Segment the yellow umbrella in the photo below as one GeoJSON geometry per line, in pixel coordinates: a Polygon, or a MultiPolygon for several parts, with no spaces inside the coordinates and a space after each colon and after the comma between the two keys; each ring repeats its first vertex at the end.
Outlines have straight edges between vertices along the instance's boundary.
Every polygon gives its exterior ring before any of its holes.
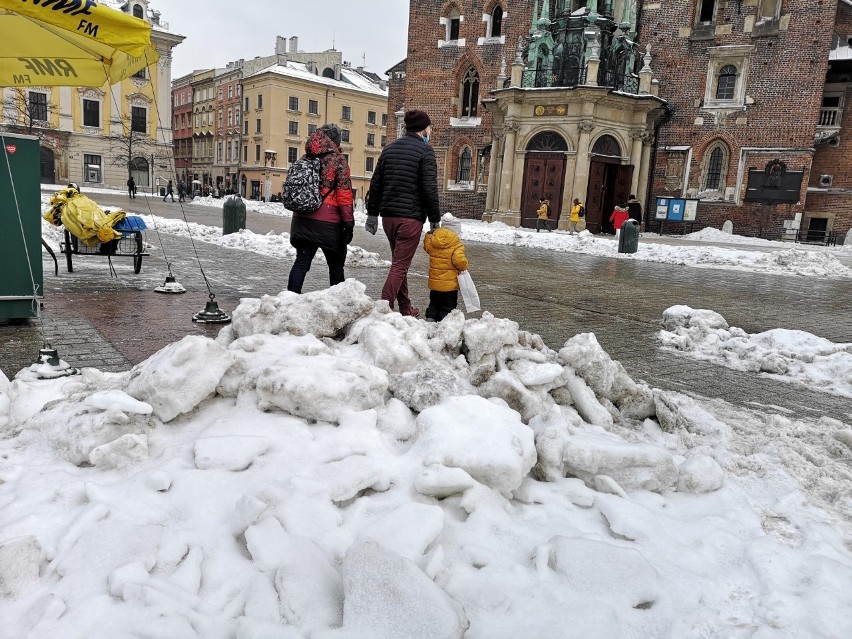
{"type": "Polygon", "coordinates": [[[145,21],[104,6],[92,0],[0,0],[0,82],[0,86],[81,86],[100,87],[107,83],[113,84],[129,77],[157,61],[159,57],[151,42],[151,26],[145,21]]]}

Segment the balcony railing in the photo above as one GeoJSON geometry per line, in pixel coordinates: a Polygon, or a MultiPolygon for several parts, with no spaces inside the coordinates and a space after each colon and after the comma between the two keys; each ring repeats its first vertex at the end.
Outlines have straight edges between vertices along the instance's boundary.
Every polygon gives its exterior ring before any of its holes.
{"type": "Polygon", "coordinates": [[[819,126],[824,127],[839,128],[842,110],[839,108],[822,108],[820,113],[819,126]]]}

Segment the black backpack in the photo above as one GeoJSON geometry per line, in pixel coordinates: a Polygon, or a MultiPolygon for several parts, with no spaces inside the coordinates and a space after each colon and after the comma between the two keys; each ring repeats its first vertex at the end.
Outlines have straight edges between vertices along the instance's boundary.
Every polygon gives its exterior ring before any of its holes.
{"type": "Polygon", "coordinates": [[[311,213],[320,208],[324,199],[320,192],[321,180],[321,162],[319,158],[304,156],[290,166],[283,188],[281,201],[286,208],[296,213],[311,213]]]}
{"type": "Polygon", "coordinates": [[[578,214],[579,217],[582,218],[585,216],[585,207],[582,205],[580,205],[580,208],[578,214]]]}

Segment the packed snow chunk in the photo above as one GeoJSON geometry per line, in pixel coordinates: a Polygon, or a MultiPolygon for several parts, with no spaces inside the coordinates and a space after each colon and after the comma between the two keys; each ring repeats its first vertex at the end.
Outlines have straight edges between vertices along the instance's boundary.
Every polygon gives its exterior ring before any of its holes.
{"type": "Polygon", "coordinates": [[[82,402],[86,405],[103,411],[114,410],[132,414],[149,415],[154,411],[151,405],[144,402],[140,402],[121,390],[116,389],[100,391],[91,394],[82,402]]]}
{"type": "Polygon", "coordinates": [[[679,467],[677,485],[677,491],[698,494],[712,492],[721,488],[724,481],[724,471],[716,460],[706,455],[695,455],[682,463],[679,467]]]}
{"type": "Polygon", "coordinates": [[[422,495],[442,499],[452,495],[462,493],[477,483],[467,472],[460,468],[450,468],[437,464],[428,467],[420,472],[415,479],[414,486],[416,491],[422,495]]]}
{"type": "Polygon", "coordinates": [[[11,383],[0,369],[0,436],[2,436],[10,429],[11,421],[11,394],[12,392],[11,383]]]}
{"type": "Polygon", "coordinates": [[[223,332],[219,339],[226,344],[235,339],[261,333],[275,335],[285,333],[296,335],[312,334],[319,338],[336,336],[347,326],[362,317],[369,315],[375,307],[374,301],[364,294],[366,286],[354,279],[350,279],[324,290],[301,294],[285,291],[276,296],[264,296],[260,299],[250,298],[243,299],[232,315],[231,331],[223,332]]]}
{"type": "Polygon", "coordinates": [[[682,430],[698,435],[704,435],[721,444],[726,444],[730,436],[730,427],[696,403],[692,398],[684,395],[656,390],[655,394],[656,414],[661,429],[665,432],[675,432],[682,430]]]}
{"type": "Polygon", "coordinates": [[[352,360],[330,355],[294,356],[282,361],[281,366],[267,368],[257,383],[258,405],[261,410],[276,408],[295,416],[320,421],[337,422],[348,412],[382,407],[384,400],[384,395],[388,388],[388,377],[385,371],[358,360],[352,360]]]}
{"type": "Polygon", "coordinates": [[[613,360],[601,346],[593,333],[577,334],[567,341],[559,353],[560,359],[581,377],[598,398],[604,398],[614,403],[625,416],[635,419],[643,419],[654,415],[654,403],[652,390],[646,385],[635,382],[628,374],[621,363],[613,360]]]}
{"type": "Polygon", "coordinates": [[[415,412],[420,412],[431,406],[439,404],[448,397],[476,394],[475,389],[450,368],[425,363],[417,369],[390,376],[389,388],[394,396],[415,412]]]}
{"type": "Polygon", "coordinates": [[[346,554],[343,567],[345,593],[343,623],[344,632],[356,636],[374,639],[461,639],[470,624],[461,607],[411,562],[373,542],[365,541],[354,544],[346,554]]]}
{"type": "Polygon", "coordinates": [[[161,471],[155,471],[148,476],[145,481],[146,486],[156,491],[161,492],[168,491],[172,484],[172,479],[168,473],[161,471]]]}
{"type": "Polygon", "coordinates": [[[703,309],[695,309],[685,305],[676,305],[664,310],[661,322],[663,330],[674,332],[680,328],[690,328],[695,329],[694,333],[704,335],[717,330],[727,330],[729,325],[723,316],[715,311],[703,309]]]}
{"type": "Polygon", "coordinates": [[[368,325],[364,327],[358,340],[371,359],[374,365],[387,371],[392,374],[405,372],[415,367],[420,358],[409,344],[403,331],[386,322],[367,319],[368,325]]]}
{"type": "Polygon", "coordinates": [[[416,503],[406,503],[362,528],[358,536],[359,540],[371,540],[405,558],[417,563],[422,559],[425,552],[443,531],[444,521],[444,512],[441,507],[416,503]]]}
{"type": "Polygon", "coordinates": [[[39,578],[39,569],[41,558],[41,547],[38,540],[35,536],[22,536],[0,542],[0,598],[5,597],[15,598],[25,593],[39,578]]]}
{"type": "Polygon", "coordinates": [[[377,428],[381,431],[387,433],[399,441],[408,441],[414,436],[416,429],[414,416],[408,406],[400,400],[396,398],[391,398],[386,403],[384,407],[378,410],[377,423],[377,428]]]}
{"type": "Polygon", "coordinates": [[[590,424],[609,430],[613,427],[613,416],[598,400],[594,392],[583,379],[572,372],[567,370],[566,386],[574,402],[574,407],[582,418],[590,424]]]}
{"type": "Polygon", "coordinates": [[[376,459],[359,455],[353,455],[339,461],[332,462],[320,468],[318,472],[321,480],[326,486],[333,502],[338,503],[348,502],[366,488],[372,488],[378,491],[388,490],[389,484],[389,472],[381,462],[376,459]]]}
{"type": "Polygon", "coordinates": [[[844,444],[852,450],[852,429],[844,429],[834,433],[834,438],[844,444]]]}
{"type": "Polygon", "coordinates": [[[564,578],[571,588],[583,597],[604,600],[618,608],[633,608],[655,602],[660,593],[658,573],[644,556],[636,550],[619,545],[581,538],[570,538],[559,535],[549,540],[548,566],[564,578]]]}
{"type": "Polygon", "coordinates": [[[479,482],[507,496],[518,487],[535,463],[536,459],[533,431],[522,422],[518,413],[501,404],[474,396],[451,398],[439,405],[425,410],[417,418],[416,448],[422,454],[425,465],[439,464],[463,469],[479,482]]]}
{"type": "Polygon", "coordinates": [[[246,469],[259,457],[266,453],[270,448],[270,442],[266,437],[248,436],[218,436],[197,439],[194,446],[194,456],[196,468],[200,470],[209,470],[213,469],[231,471],[242,471],[246,469]]]}
{"type": "Polygon", "coordinates": [[[188,336],[177,342],[169,345],[131,369],[126,392],[136,399],[151,405],[156,416],[163,422],[169,422],[179,415],[190,412],[214,393],[222,377],[232,364],[232,359],[227,350],[209,338],[198,336],[188,336]]]}
{"type": "Polygon", "coordinates": [[[625,490],[646,490],[660,492],[674,486],[678,476],[678,469],[671,454],[659,447],[645,443],[629,443],[613,436],[588,433],[567,436],[564,448],[564,465],[567,473],[583,480],[589,487],[595,487],[595,475],[604,475],[611,478],[625,490]]]}
{"type": "Polygon", "coordinates": [[[482,313],[481,318],[467,320],[464,326],[463,333],[464,347],[467,351],[467,359],[470,364],[476,364],[487,355],[495,355],[505,346],[512,346],[518,343],[519,331],[519,325],[514,321],[507,319],[497,319],[488,311],[482,313]]]}
{"type": "Polygon", "coordinates": [[[509,363],[509,368],[525,386],[532,387],[560,385],[559,380],[563,376],[564,368],[555,362],[538,362],[527,359],[517,359],[509,363]]]}
{"type": "Polygon", "coordinates": [[[133,599],[139,597],[140,586],[148,581],[150,577],[148,570],[142,561],[137,561],[125,565],[115,569],[110,573],[108,581],[109,585],[109,590],[112,595],[127,600],[133,599]]]}
{"type": "Polygon", "coordinates": [[[92,465],[103,468],[116,468],[121,469],[148,459],[148,437],[144,434],[126,434],[113,441],[95,448],[89,453],[89,461],[92,465]]]}
{"type": "Polygon", "coordinates": [[[553,406],[553,401],[545,391],[537,391],[527,388],[517,376],[511,370],[501,370],[490,377],[478,390],[483,397],[492,398],[501,398],[508,406],[517,411],[525,422],[544,414],[553,406]]]}
{"type": "Polygon", "coordinates": [[[644,506],[624,498],[620,495],[604,494],[597,496],[595,504],[605,520],[611,532],[615,535],[632,541],[654,539],[659,530],[661,523],[661,517],[644,506]]]}

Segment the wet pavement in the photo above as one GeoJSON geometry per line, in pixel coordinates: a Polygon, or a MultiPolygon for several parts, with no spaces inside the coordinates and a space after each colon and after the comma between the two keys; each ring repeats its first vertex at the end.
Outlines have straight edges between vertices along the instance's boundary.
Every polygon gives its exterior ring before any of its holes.
{"type": "MultiPolygon", "coordinates": [[[[602,346],[634,376],[655,386],[719,398],[744,406],[768,405],[791,416],[828,416],[852,423],[852,401],[659,350],[654,340],[663,310],[675,304],[716,310],[732,324],[752,333],[775,328],[800,329],[837,342],[852,342],[852,282],[846,280],[767,275],[718,269],[706,269],[485,244],[466,243],[471,270],[486,311],[516,320],[523,329],[538,333],[555,349],[578,332],[595,332],[602,346]]],[[[74,256],[74,273],[68,273],[61,255],[59,275],[54,277],[53,262],[45,253],[45,295],[43,318],[45,336],[71,365],[121,372],[186,334],[216,335],[220,327],[193,323],[190,316],[204,308],[207,294],[189,239],[147,231],[152,256],[144,259],[141,274],[133,275],[131,258],[115,258],[117,279],[111,278],[105,257],[74,256]],[[160,295],[152,291],[165,280],[167,259],[177,279],[190,291],[183,295],[160,295]]],[[[233,310],[242,298],[283,291],[292,261],[195,242],[198,257],[222,309],[233,310]]],[[[0,369],[10,377],[32,361],[42,342],[37,321],[0,326],[0,369]]],[[[425,253],[419,251],[409,276],[415,304],[424,309],[428,298],[425,253]]],[[[247,227],[257,233],[288,231],[289,219],[248,212],[247,227]]],[[[179,218],[182,210],[177,204],[139,198],[133,202],[133,212],[179,218]]],[[[378,298],[387,269],[347,268],[347,275],[365,283],[369,295],[378,298]]],[[[183,209],[189,222],[221,226],[221,210],[188,204],[183,209]]],[[[390,258],[384,236],[370,236],[358,227],[353,243],[390,258]]],[[[326,265],[316,264],[306,279],[305,292],[327,287],[326,265]]],[[[103,206],[128,206],[124,196],[95,196],[103,206]]]]}

